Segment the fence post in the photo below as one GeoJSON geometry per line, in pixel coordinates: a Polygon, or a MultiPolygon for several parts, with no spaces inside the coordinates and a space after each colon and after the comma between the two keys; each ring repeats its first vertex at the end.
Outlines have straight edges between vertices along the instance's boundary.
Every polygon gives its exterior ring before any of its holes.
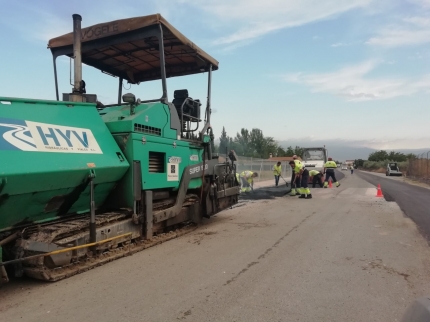
{"type": "Polygon", "coordinates": [[[258,178],[259,178],[258,182],[260,182],[262,174],[262,172],[263,160],[261,160],[260,168],[260,172],[258,178]]]}
{"type": "Polygon", "coordinates": [[[428,151],[427,154],[426,169],[427,167],[427,180],[429,177],[429,155],[430,151],[428,151]]]}

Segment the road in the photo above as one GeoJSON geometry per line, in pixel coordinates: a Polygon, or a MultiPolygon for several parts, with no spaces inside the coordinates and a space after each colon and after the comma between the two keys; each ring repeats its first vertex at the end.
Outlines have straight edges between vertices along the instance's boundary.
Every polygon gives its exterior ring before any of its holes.
{"type": "Polygon", "coordinates": [[[430,192],[429,188],[419,186],[410,184],[402,177],[386,177],[385,174],[372,173],[361,171],[355,171],[356,174],[363,179],[374,185],[380,184],[384,196],[387,201],[395,201],[407,216],[415,222],[423,236],[430,242],[430,192]]]}
{"type": "Polygon", "coordinates": [[[419,234],[414,223],[403,215],[397,204],[375,197],[375,187],[358,176],[345,176],[340,188],[312,189],[314,199],[306,200],[285,196],[286,188],[263,188],[266,195],[275,190],[278,197],[271,199],[243,200],[235,207],[215,216],[187,235],[65,280],[50,284],[27,280],[14,281],[0,290],[0,314],[2,322],[17,321],[105,321],[200,321],[352,321],[399,321],[407,307],[416,298],[425,294],[430,287],[430,250],[425,239],[419,234]]]}

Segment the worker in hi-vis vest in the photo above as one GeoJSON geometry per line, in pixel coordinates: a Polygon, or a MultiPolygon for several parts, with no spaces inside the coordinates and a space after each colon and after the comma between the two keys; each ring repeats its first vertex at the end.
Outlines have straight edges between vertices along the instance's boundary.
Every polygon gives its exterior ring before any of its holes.
{"type": "Polygon", "coordinates": [[[309,171],[305,168],[301,162],[297,163],[296,161],[290,161],[289,163],[295,175],[294,182],[295,184],[296,182],[296,190],[300,194],[299,198],[304,199],[311,199],[312,197],[310,190],[308,186],[309,175],[309,171]],[[297,189],[297,182],[299,182],[299,186],[297,189]]]}
{"type": "MultiPolygon", "coordinates": [[[[300,180],[295,180],[296,176],[293,168],[291,179],[291,190],[289,195],[291,196],[295,196],[300,193],[299,192],[298,189],[299,189],[301,185],[299,184],[301,183],[300,180]]],[[[295,166],[303,167],[303,165],[301,161],[297,159],[297,157],[295,154],[293,157],[293,161],[295,164],[295,166]]]]}
{"type": "Polygon", "coordinates": [[[253,188],[253,182],[254,178],[258,177],[258,173],[247,170],[240,173],[241,184],[242,182],[241,188],[241,192],[250,192],[253,188]]]}
{"type": "Polygon", "coordinates": [[[281,174],[282,171],[281,162],[277,162],[273,167],[273,174],[275,178],[275,186],[277,187],[279,183],[279,181],[281,174]]]}
{"type": "Polygon", "coordinates": [[[315,188],[317,183],[321,186],[319,187],[323,187],[323,182],[322,177],[323,179],[323,175],[320,171],[314,170],[310,170],[309,173],[309,175],[312,179],[312,187],[315,188]]]}
{"type": "Polygon", "coordinates": [[[324,165],[324,174],[326,174],[324,185],[324,188],[327,188],[329,179],[331,177],[333,182],[336,184],[336,188],[340,186],[340,184],[336,179],[334,170],[337,168],[337,164],[333,161],[331,157],[329,157],[327,162],[324,165]]]}

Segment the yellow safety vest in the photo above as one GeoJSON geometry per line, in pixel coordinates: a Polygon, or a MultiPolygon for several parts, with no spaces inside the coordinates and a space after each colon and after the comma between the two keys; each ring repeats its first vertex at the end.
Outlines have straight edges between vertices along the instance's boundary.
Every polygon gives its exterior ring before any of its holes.
{"type": "Polygon", "coordinates": [[[309,174],[312,178],[312,176],[316,176],[316,175],[320,174],[320,172],[316,170],[311,170],[310,169],[309,174]]]}
{"type": "Polygon", "coordinates": [[[274,165],[273,168],[273,173],[276,177],[277,176],[281,175],[281,167],[283,166],[279,165],[280,166],[274,165]]]}
{"type": "Polygon", "coordinates": [[[252,178],[253,172],[251,171],[245,170],[247,171],[243,171],[240,175],[240,177],[241,177],[245,178],[248,182],[249,183],[251,184],[253,181],[253,176],[252,178]]]}
{"type": "Polygon", "coordinates": [[[335,169],[337,168],[337,164],[333,161],[328,161],[324,164],[324,168],[331,169],[335,169]]]}
{"type": "Polygon", "coordinates": [[[295,167],[293,169],[294,173],[298,174],[303,167],[303,163],[302,165],[301,161],[297,160],[294,160],[295,164],[295,167]]]}

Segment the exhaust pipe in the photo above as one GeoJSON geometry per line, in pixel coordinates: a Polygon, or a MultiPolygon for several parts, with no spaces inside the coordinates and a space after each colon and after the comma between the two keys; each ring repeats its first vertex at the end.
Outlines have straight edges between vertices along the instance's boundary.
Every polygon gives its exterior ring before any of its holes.
{"type": "Polygon", "coordinates": [[[74,84],[73,93],[75,94],[79,93],[81,94],[85,92],[85,86],[83,86],[82,77],[82,68],[81,45],[81,25],[82,17],[77,14],[73,14],[73,44],[74,66],[74,84]]]}

